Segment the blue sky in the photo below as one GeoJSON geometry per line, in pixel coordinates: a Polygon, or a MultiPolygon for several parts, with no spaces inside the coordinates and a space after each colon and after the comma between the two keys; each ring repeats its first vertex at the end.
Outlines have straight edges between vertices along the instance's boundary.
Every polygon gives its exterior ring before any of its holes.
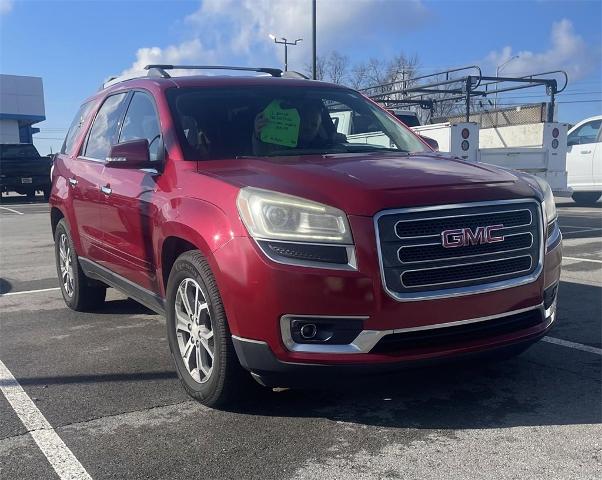
{"type": "MultiPolygon", "coordinates": [[[[0,0],[0,73],[42,76],[44,83],[47,120],[38,125],[41,129],[35,142],[43,154],[59,147],[72,117],[83,99],[95,92],[103,80],[109,76],[135,70],[149,62],[234,64],[282,66],[282,50],[268,39],[268,33],[306,40],[291,50],[290,69],[303,70],[311,55],[310,18],[311,0],[265,0],[143,1],[131,0],[111,1],[0,0]]],[[[373,57],[387,58],[401,52],[419,57],[421,72],[428,73],[454,66],[479,64],[487,74],[494,72],[496,65],[517,54],[520,58],[508,64],[504,71],[506,75],[530,73],[558,68],[567,69],[571,78],[567,91],[559,96],[559,111],[559,121],[573,122],[602,112],[602,1],[490,1],[318,0],[318,52],[324,55],[335,49],[357,62],[373,57]]],[[[546,100],[534,92],[508,93],[503,101],[536,101],[546,100]]]]}

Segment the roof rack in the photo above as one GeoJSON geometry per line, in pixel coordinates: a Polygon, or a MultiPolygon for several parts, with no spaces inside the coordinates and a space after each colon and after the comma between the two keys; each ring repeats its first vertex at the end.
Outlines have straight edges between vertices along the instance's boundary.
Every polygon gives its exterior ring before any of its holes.
{"type": "Polygon", "coordinates": [[[274,77],[281,77],[284,72],[280,69],[275,68],[257,67],[223,66],[207,65],[181,65],[159,64],[153,64],[144,66],[144,69],[149,71],[149,76],[159,76],[163,78],[169,78],[171,77],[166,70],[172,70],[176,69],[181,70],[222,70],[245,71],[264,73],[266,73],[274,77]]]}
{"type": "Polygon", "coordinates": [[[471,99],[484,98],[490,95],[536,87],[545,87],[545,93],[550,97],[547,122],[553,121],[555,97],[565,89],[568,83],[568,75],[562,70],[551,71],[518,77],[485,76],[477,65],[472,65],[407,79],[399,80],[365,88],[361,91],[375,101],[386,105],[399,103],[408,104],[429,100],[433,103],[454,102],[464,101],[465,105],[465,115],[466,121],[470,121],[471,99]],[[450,74],[462,72],[461,76],[456,77],[450,74]],[[464,71],[472,71],[468,75],[464,71]],[[545,74],[549,78],[542,78],[545,74]]]}
{"type": "Polygon", "coordinates": [[[135,76],[114,76],[110,77],[100,86],[99,91],[107,87],[124,81],[138,78],[149,77],[172,78],[167,70],[224,70],[245,71],[263,73],[269,74],[273,77],[284,78],[294,78],[309,79],[304,74],[294,71],[283,71],[277,68],[259,67],[224,66],[204,65],[182,65],[160,64],[145,65],[144,69],[148,71],[146,74],[139,74],[135,76]]]}

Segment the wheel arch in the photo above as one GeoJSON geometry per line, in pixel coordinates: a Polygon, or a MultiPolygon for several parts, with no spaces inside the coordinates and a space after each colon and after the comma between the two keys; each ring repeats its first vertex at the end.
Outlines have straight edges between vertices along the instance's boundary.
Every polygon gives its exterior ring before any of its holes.
{"type": "Polygon", "coordinates": [[[62,210],[55,206],[53,206],[50,211],[51,227],[53,237],[53,239],[55,234],[57,225],[61,219],[66,218],[62,210]]]}

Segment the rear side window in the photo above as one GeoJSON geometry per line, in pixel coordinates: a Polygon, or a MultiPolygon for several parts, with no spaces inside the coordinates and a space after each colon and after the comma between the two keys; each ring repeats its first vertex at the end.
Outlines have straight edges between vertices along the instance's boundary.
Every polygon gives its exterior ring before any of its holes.
{"type": "Polygon", "coordinates": [[[105,100],[98,113],[90,130],[84,156],[94,159],[105,160],[109,153],[111,147],[114,142],[122,111],[123,102],[126,97],[127,93],[122,93],[110,96],[105,100]]]}
{"type": "Polygon", "coordinates": [[[584,124],[569,135],[568,142],[570,145],[579,144],[585,144],[596,143],[597,141],[598,132],[602,123],[602,120],[594,120],[584,124]]]}
{"type": "Polygon", "coordinates": [[[147,139],[149,144],[150,160],[155,161],[160,159],[161,135],[159,123],[154,104],[150,97],[146,94],[141,92],[135,92],[129,105],[128,110],[125,116],[119,140],[121,142],[139,139],[147,139]]]}
{"type": "Polygon", "coordinates": [[[93,102],[89,102],[84,104],[80,107],[71,124],[68,131],[62,147],[60,153],[64,154],[66,153],[70,153],[74,147],[74,143],[77,138],[80,131],[91,109],[93,102]]]}

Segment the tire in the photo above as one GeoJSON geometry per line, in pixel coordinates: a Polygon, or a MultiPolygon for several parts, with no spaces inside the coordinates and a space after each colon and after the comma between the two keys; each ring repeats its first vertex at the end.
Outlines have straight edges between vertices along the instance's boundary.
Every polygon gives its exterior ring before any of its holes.
{"type": "Polygon", "coordinates": [[[62,295],[67,306],[76,311],[92,311],[97,309],[104,304],[106,293],[106,286],[100,286],[91,282],[85,275],[82,270],[78,260],[70,233],[65,220],[61,219],[58,223],[55,232],[55,255],[57,271],[62,295]]]}
{"type": "Polygon", "coordinates": [[[231,338],[226,316],[220,294],[210,267],[198,249],[184,253],[177,258],[170,273],[167,289],[166,310],[168,343],[178,376],[187,393],[202,404],[212,407],[220,407],[231,405],[248,396],[251,390],[260,388],[248,373],[240,365],[231,338]],[[187,306],[184,297],[188,302],[187,306]]]}
{"type": "Polygon", "coordinates": [[[51,189],[50,186],[43,188],[43,196],[45,201],[48,202],[50,198],[51,189]]]}
{"type": "Polygon", "coordinates": [[[602,195],[602,192],[576,192],[572,194],[573,201],[580,205],[593,205],[599,200],[602,195]]]}
{"type": "Polygon", "coordinates": [[[36,196],[36,190],[34,189],[30,189],[26,191],[27,198],[30,200],[34,200],[36,196]]]}

